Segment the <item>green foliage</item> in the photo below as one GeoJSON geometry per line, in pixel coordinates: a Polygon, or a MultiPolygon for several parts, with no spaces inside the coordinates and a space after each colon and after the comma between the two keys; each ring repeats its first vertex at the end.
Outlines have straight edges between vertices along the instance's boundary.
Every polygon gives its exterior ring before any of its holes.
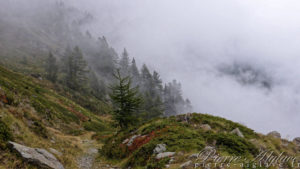
{"type": "Polygon", "coordinates": [[[164,158],[158,161],[156,159],[152,158],[151,159],[147,164],[146,169],[161,169],[165,168],[166,164],[168,164],[168,163],[170,159],[169,157],[165,158],[164,158]]]}
{"type": "Polygon", "coordinates": [[[7,145],[7,142],[13,140],[13,136],[11,131],[9,127],[1,120],[0,121],[0,149],[5,149],[7,145]]]}
{"type": "Polygon", "coordinates": [[[118,70],[116,75],[115,73],[115,77],[117,80],[117,84],[111,87],[112,92],[110,96],[113,102],[115,107],[114,110],[114,118],[119,124],[121,128],[125,128],[136,123],[136,119],[133,115],[133,114],[139,107],[142,101],[140,97],[138,95],[138,89],[136,88],[132,88],[131,86],[131,82],[129,77],[125,77],[125,78],[121,77],[120,73],[118,70]]]}
{"type": "Polygon", "coordinates": [[[213,143],[211,142],[216,141],[216,144],[221,151],[223,151],[227,152],[231,154],[238,155],[247,156],[251,155],[255,156],[259,151],[253,144],[244,138],[242,138],[236,135],[232,134],[219,133],[215,134],[211,133],[207,133],[204,137],[206,138],[208,142],[213,143]]]}
{"type": "Polygon", "coordinates": [[[228,132],[229,132],[236,128],[239,128],[240,130],[247,139],[255,138],[259,137],[258,136],[253,130],[246,127],[245,126],[238,123],[233,122],[229,120],[219,117],[206,114],[201,114],[193,113],[192,115],[191,122],[194,123],[209,124],[213,129],[218,130],[224,130],[228,132]]]}
{"type": "Polygon", "coordinates": [[[100,132],[103,131],[107,130],[107,128],[104,124],[99,121],[88,121],[83,124],[85,130],[90,131],[100,132]]]}

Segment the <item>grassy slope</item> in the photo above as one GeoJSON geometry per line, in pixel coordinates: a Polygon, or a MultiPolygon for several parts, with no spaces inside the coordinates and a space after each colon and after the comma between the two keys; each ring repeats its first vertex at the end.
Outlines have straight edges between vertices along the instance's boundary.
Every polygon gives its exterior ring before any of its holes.
{"type": "Polygon", "coordinates": [[[200,152],[206,145],[215,146],[221,155],[236,155],[252,159],[258,154],[261,148],[272,150],[278,154],[283,151],[292,156],[299,156],[300,152],[294,143],[279,139],[274,138],[257,133],[250,129],[242,125],[222,118],[204,114],[199,114],[193,113],[190,123],[177,121],[175,117],[166,118],[153,120],[135,128],[120,132],[107,141],[102,150],[102,154],[112,161],[119,159],[123,159],[122,164],[124,166],[131,166],[135,168],[140,168],[143,166],[148,166],[148,168],[161,168],[167,163],[169,159],[157,161],[153,155],[153,150],[157,144],[163,143],[167,145],[167,151],[173,151],[180,155],[175,155],[175,163],[171,164],[170,168],[179,168],[179,165],[189,160],[189,155],[200,152]],[[134,135],[140,135],[146,137],[140,137],[134,141],[132,146],[128,147],[121,143],[126,139],[134,135]],[[241,138],[229,132],[238,127],[246,138],[241,138]],[[208,131],[204,131],[200,126],[202,124],[209,124],[213,130],[208,131]]]}
{"type": "MultiPolygon", "coordinates": [[[[81,147],[81,141],[85,139],[90,139],[91,135],[96,132],[101,134],[102,133],[111,133],[110,122],[103,117],[95,114],[80,106],[71,100],[58,94],[49,88],[50,84],[44,81],[20,74],[12,72],[0,66],[0,123],[4,123],[10,128],[14,141],[18,142],[25,145],[33,147],[38,147],[47,149],[51,147],[61,151],[64,155],[58,158],[66,168],[77,168],[76,159],[83,150],[81,147]]],[[[0,168],[27,168],[31,165],[25,163],[14,154],[9,151],[5,146],[0,149],[0,168]]]]}

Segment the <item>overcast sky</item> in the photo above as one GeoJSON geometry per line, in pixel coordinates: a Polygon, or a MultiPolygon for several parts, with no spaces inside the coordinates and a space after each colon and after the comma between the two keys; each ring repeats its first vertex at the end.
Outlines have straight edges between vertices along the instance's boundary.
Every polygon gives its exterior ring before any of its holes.
{"type": "Polygon", "coordinates": [[[300,107],[299,103],[300,99],[300,11],[300,1],[294,0],[209,0],[191,0],[187,1],[179,0],[131,0],[127,1],[121,0],[75,0],[74,4],[90,11],[96,16],[97,24],[92,25],[90,29],[97,35],[105,35],[112,46],[120,52],[123,47],[127,48],[131,56],[136,58],[140,64],[146,62],[150,67],[159,71],[166,82],[175,78],[182,82],[185,97],[191,98],[195,112],[207,113],[224,117],[244,124],[259,132],[266,133],[273,130],[279,131],[283,137],[292,138],[300,135],[300,107]],[[268,90],[256,85],[243,85],[231,76],[223,75],[218,69],[219,65],[231,65],[235,63],[245,63],[263,72],[272,79],[272,89],[268,90]]]}

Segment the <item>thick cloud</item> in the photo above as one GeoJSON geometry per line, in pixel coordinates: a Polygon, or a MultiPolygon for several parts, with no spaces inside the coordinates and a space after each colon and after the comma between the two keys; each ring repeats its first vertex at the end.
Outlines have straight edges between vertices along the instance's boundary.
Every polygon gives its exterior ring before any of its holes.
{"type": "Polygon", "coordinates": [[[131,56],[136,57],[139,62],[146,62],[161,72],[165,80],[177,79],[182,82],[185,95],[191,98],[195,111],[222,116],[242,123],[261,132],[265,133],[271,130],[278,130],[286,137],[293,137],[299,134],[299,121],[300,117],[299,94],[300,85],[299,72],[300,62],[299,58],[300,52],[300,21],[300,2],[295,0],[280,1],[268,0],[263,1],[257,0],[247,0],[243,1],[235,0],[224,1],[220,0],[189,1],[171,0],[155,0],[137,1],[106,0],[96,1],[90,0],[83,3],[77,1],[80,6],[93,11],[99,21],[91,29],[97,34],[104,34],[119,51],[125,46],[130,52],[131,56]],[[267,89],[256,83],[240,83],[240,74],[233,75],[219,70],[224,65],[230,69],[239,63],[248,67],[256,73],[250,74],[250,78],[259,79],[258,83],[269,80],[271,88],[267,89]]]}
{"type": "MultiPolygon", "coordinates": [[[[232,120],[240,122],[260,132],[265,133],[272,130],[279,130],[284,137],[291,136],[289,138],[299,135],[300,105],[299,107],[300,73],[300,37],[300,1],[294,0],[225,0],[191,0],[187,1],[177,0],[133,0],[129,1],[119,0],[66,0],[75,6],[91,12],[96,20],[88,29],[96,36],[106,36],[109,42],[120,52],[125,46],[133,58],[134,56],[140,65],[145,62],[152,68],[160,72],[165,81],[169,81],[175,78],[182,82],[185,96],[191,98],[195,111],[205,113],[222,116],[232,120]]],[[[40,5],[34,5],[37,10],[40,5]]],[[[31,5],[27,5],[30,11],[31,5]]],[[[32,0],[33,3],[39,0],[32,0]]]]}

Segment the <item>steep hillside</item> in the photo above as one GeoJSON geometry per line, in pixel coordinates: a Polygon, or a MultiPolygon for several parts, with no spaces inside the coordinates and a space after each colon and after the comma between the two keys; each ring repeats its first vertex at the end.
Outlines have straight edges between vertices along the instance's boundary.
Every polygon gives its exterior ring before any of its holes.
{"type": "Polygon", "coordinates": [[[96,148],[100,144],[90,141],[91,137],[96,133],[101,133],[102,136],[112,132],[109,121],[110,117],[98,116],[83,108],[69,99],[58,94],[50,88],[52,83],[12,72],[0,66],[0,130],[1,151],[0,160],[1,168],[30,168],[30,164],[20,158],[16,153],[12,153],[6,142],[13,141],[30,147],[39,148],[43,148],[49,151],[50,148],[55,149],[63,154],[56,157],[67,168],[78,168],[78,159],[85,150],[84,143],[88,142],[92,142],[96,148]]]}

